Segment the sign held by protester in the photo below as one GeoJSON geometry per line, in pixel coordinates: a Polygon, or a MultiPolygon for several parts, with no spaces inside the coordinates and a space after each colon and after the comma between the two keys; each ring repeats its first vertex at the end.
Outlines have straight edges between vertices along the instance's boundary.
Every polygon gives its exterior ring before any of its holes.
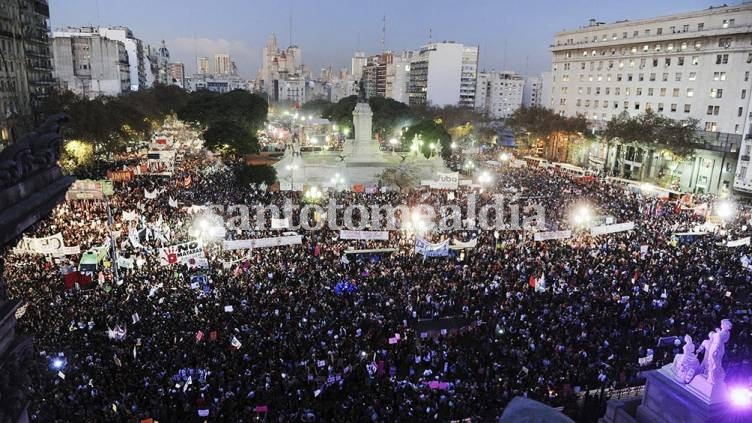
{"type": "Polygon", "coordinates": [[[425,257],[447,257],[449,254],[449,239],[443,241],[438,243],[429,243],[424,239],[420,237],[416,238],[415,251],[417,254],[421,254],[425,257]]]}
{"type": "Polygon", "coordinates": [[[186,243],[180,244],[163,248],[159,248],[159,252],[160,264],[164,265],[179,264],[188,264],[191,259],[204,258],[204,253],[202,245],[196,241],[186,243]]]}
{"type": "Polygon", "coordinates": [[[602,235],[621,232],[625,231],[629,231],[634,229],[634,222],[627,222],[623,223],[608,225],[596,226],[591,228],[591,235],[594,236],[602,235]]]}
{"type": "Polygon", "coordinates": [[[287,236],[263,238],[240,240],[228,240],[223,242],[223,248],[226,250],[249,249],[258,248],[264,248],[282,246],[297,245],[302,244],[302,235],[296,235],[294,236],[287,236]]]}
{"type": "Polygon", "coordinates": [[[534,241],[542,241],[553,240],[566,239],[571,238],[572,235],[570,230],[565,230],[561,231],[538,232],[534,234],[534,241]]]}
{"type": "Polygon", "coordinates": [[[389,240],[389,231],[377,231],[355,230],[340,230],[339,238],[346,240],[389,240]]]}

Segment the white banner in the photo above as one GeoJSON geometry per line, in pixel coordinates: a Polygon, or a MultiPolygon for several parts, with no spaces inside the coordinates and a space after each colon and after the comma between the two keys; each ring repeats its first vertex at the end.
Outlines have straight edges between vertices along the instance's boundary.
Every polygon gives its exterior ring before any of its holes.
{"type": "Polygon", "coordinates": [[[726,244],[727,247],[735,247],[747,245],[750,245],[750,237],[745,237],[740,239],[732,241],[728,241],[726,244]]]}
{"type": "Polygon", "coordinates": [[[478,239],[476,238],[472,240],[467,242],[463,242],[455,239],[454,238],[452,247],[455,248],[473,248],[477,247],[478,239]]]}
{"type": "Polygon", "coordinates": [[[134,221],[138,220],[139,215],[136,211],[132,211],[128,212],[124,211],[122,213],[122,220],[125,221],[134,221]]]}
{"type": "Polygon", "coordinates": [[[297,245],[302,244],[302,235],[298,235],[294,236],[287,236],[240,240],[231,240],[223,242],[223,248],[226,250],[249,249],[258,248],[264,248],[280,246],[297,245]]]}
{"type": "Polygon", "coordinates": [[[339,238],[347,240],[389,240],[389,231],[376,231],[354,230],[340,230],[339,238]]]}
{"type": "Polygon", "coordinates": [[[565,230],[563,231],[556,231],[542,232],[538,232],[534,234],[534,240],[537,241],[555,240],[562,239],[566,239],[571,238],[571,230],[565,230]]]}
{"type": "Polygon", "coordinates": [[[421,238],[416,238],[415,251],[416,253],[424,255],[424,257],[445,257],[449,255],[449,239],[443,241],[439,243],[430,243],[425,240],[421,238]]]}
{"type": "Polygon", "coordinates": [[[61,232],[48,237],[34,238],[24,237],[18,245],[13,251],[14,253],[21,254],[27,253],[48,254],[57,257],[68,255],[80,254],[80,246],[65,247],[61,232]]]}
{"type": "Polygon", "coordinates": [[[204,253],[202,245],[196,241],[185,243],[158,249],[159,252],[160,264],[164,265],[175,264],[188,264],[191,259],[204,258],[204,253]]]}
{"type": "Polygon", "coordinates": [[[273,218],[271,220],[271,229],[285,229],[289,228],[289,220],[286,218],[279,219],[273,218]]]}
{"type": "Polygon", "coordinates": [[[157,189],[153,190],[155,191],[150,192],[145,189],[144,190],[144,197],[147,199],[156,199],[160,193],[161,192],[157,189]]]}
{"type": "Polygon", "coordinates": [[[445,173],[437,172],[435,179],[432,181],[431,188],[436,189],[457,189],[459,186],[459,173],[457,172],[445,173]]]}
{"type": "Polygon", "coordinates": [[[597,226],[591,228],[591,235],[595,236],[626,231],[633,230],[634,228],[634,222],[627,222],[625,223],[616,224],[608,225],[597,226]]]}

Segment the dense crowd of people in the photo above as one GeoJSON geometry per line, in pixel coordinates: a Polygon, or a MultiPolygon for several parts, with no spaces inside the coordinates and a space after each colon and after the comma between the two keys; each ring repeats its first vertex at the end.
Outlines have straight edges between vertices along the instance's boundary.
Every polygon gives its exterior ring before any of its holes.
{"type": "MultiPolygon", "coordinates": [[[[535,242],[532,230],[484,230],[469,228],[452,232],[393,230],[387,240],[340,240],[335,229],[294,230],[304,237],[301,245],[226,251],[218,241],[203,240],[208,268],[179,264],[161,265],[157,248],[191,241],[196,206],[211,204],[301,204],[310,200],[301,194],[233,184],[231,171],[198,155],[185,157],[171,177],[143,175],[117,186],[108,201],[68,201],[26,235],[38,238],[60,233],[68,246],[80,245],[82,251],[105,244],[112,235],[118,255],[134,264],[120,268],[108,258],[94,274],[94,287],[66,290],[60,270],[78,257],[59,258],[5,251],[9,295],[27,303],[17,329],[34,337],[38,355],[33,372],[30,414],[33,421],[129,421],[150,417],[162,421],[373,421],[492,421],[513,396],[526,396],[556,406],[568,406],[581,392],[643,384],[639,360],[654,350],[651,368],[671,362],[679,344],[657,347],[660,338],[690,334],[698,341],[727,317],[734,322],[733,334],[726,348],[728,366],[750,356],[749,296],[752,277],[745,261],[750,246],[726,247],[718,244],[750,235],[749,212],[739,205],[735,216],[704,235],[675,236],[705,223],[705,216],[679,201],[660,199],[599,179],[580,179],[537,167],[500,166],[491,185],[446,191],[419,189],[365,193],[329,191],[327,196],[341,204],[459,205],[464,211],[470,192],[479,194],[478,209],[502,192],[514,204],[539,204],[545,209],[546,230],[573,229],[573,238],[535,242]],[[602,216],[616,222],[635,222],[634,230],[593,237],[569,221],[571,212],[585,203],[592,209],[594,226],[602,216]],[[434,242],[449,238],[465,242],[476,239],[476,247],[453,251],[449,257],[426,258],[414,251],[418,234],[434,242]],[[351,289],[334,290],[344,280],[351,289]],[[144,192],[157,192],[156,198],[145,198],[144,192]],[[345,254],[348,249],[370,252],[345,254]]],[[[268,226],[227,231],[226,239],[249,239],[280,236],[268,226]]],[[[713,203],[711,196],[695,196],[693,205],[713,203]]]]}

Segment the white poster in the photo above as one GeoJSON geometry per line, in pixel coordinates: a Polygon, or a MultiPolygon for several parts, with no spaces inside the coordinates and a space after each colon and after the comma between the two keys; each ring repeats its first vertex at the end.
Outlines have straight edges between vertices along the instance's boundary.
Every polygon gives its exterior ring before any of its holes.
{"type": "Polygon", "coordinates": [[[459,186],[459,173],[457,172],[445,173],[437,172],[435,179],[432,181],[431,188],[436,189],[457,189],[459,186]]]}
{"type": "Polygon", "coordinates": [[[376,231],[354,230],[340,230],[340,234],[339,238],[347,240],[389,240],[389,231],[376,231]]]}
{"type": "Polygon", "coordinates": [[[467,242],[463,242],[455,239],[453,241],[453,247],[456,248],[474,248],[477,246],[478,240],[477,238],[474,239],[467,242]]]}
{"type": "Polygon", "coordinates": [[[285,229],[289,228],[289,220],[286,218],[279,219],[273,218],[271,220],[271,228],[274,229],[285,229]]]}
{"type": "Polygon", "coordinates": [[[626,231],[633,230],[634,228],[634,222],[627,222],[625,223],[616,224],[608,225],[597,226],[591,228],[591,235],[595,236],[626,231]]]}
{"type": "Polygon", "coordinates": [[[225,240],[222,247],[226,250],[248,249],[259,248],[264,248],[280,246],[297,245],[302,244],[302,235],[296,235],[294,236],[289,236],[275,237],[240,240],[225,240]]]}
{"type": "Polygon", "coordinates": [[[185,243],[158,249],[159,252],[160,264],[164,265],[175,264],[188,264],[191,259],[204,258],[204,253],[202,245],[196,241],[185,243]]]}
{"type": "Polygon", "coordinates": [[[147,154],[148,173],[154,175],[160,175],[171,176],[174,170],[176,150],[163,150],[161,151],[149,151],[147,154]]]}
{"type": "Polygon", "coordinates": [[[445,257],[449,255],[449,239],[443,241],[438,243],[430,243],[425,240],[421,238],[416,238],[415,251],[417,254],[421,254],[425,257],[445,257]]]}
{"type": "Polygon", "coordinates": [[[571,238],[571,230],[565,230],[563,231],[556,231],[542,232],[538,232],[534,234],[534,240],[537,241],[555,240],[562,239],[566,239],[571,238]]]}
{"type": "Polygon", "coordinates": [[[137,212],[135,211],[128,211],[130,212],[123,211],[122,214],[122,220],[127,221],[133,221],[138,220],[139,216],[137,212]]]}

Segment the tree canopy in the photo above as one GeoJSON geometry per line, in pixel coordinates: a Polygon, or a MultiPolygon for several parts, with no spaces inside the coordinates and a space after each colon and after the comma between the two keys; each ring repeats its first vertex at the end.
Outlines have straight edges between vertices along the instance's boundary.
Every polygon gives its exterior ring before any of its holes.
{"type": "Polygon", "coordinates": [[[204,133],[205,147],[212,151],[233,156],[241,156],[247,154],[259,153],[259,146],[255,131],[252,131],[236,121],[230,120],[219,120],[212,122],[204,133]]]}
{"type": "Polygon", "coordinates": [[[697,141],[698,121],[695,119],[675,120],[650,111],[647,111],[639,116],[631,117],[626,111],[614,117],[607,123],[606,129],[602,132],[602,137],[609,142],[618,141],[625,143],[634,143],[655,148],[662,147],[672,151],[676,155],[682,156],[688,154],[694,149],[694,145],[697,141]]]}
{"type": "Polygon", "coordinates": [[[243,185],[247,185],[251,183],[271,185],[276,181],[277,177],[275,168],[269,165],[253,165],[241,164],[234,169],[234,173],[238,184],[243,185]]]}

